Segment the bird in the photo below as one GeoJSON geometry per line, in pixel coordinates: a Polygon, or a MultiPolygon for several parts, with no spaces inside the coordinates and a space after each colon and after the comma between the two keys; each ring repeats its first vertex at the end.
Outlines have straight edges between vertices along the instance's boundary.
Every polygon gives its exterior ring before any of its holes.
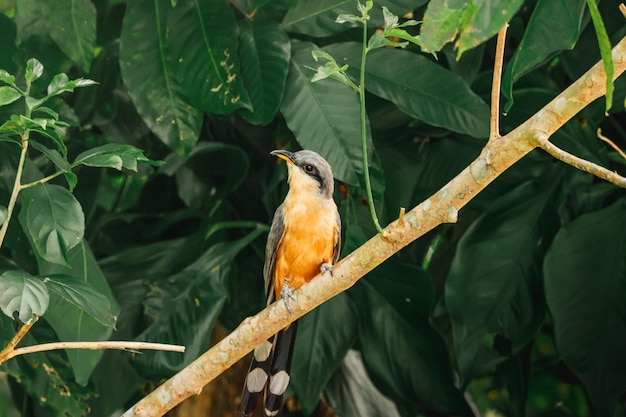
{"type": "MultiPolygon", "coordinates": [[[[291,152],[284,150],[275,150],[269,153],[287,162],[289,190],[282,204],[276,209],[267,239],[263,272],[268,305],[281,299],[291,314],[290,302],[293,298],[293,290],[308,282],[320,273],[332,273],[332,265],[338,260],[341,244],[341,221],[337,207],[333,199],[334,181],[331,167],[327,161],[316,152],[309,150],[291,152]]],[[[242,417],[252,416],[260,396],[264,396],[264,416],[269,417],[277,416],[282,408],[285,392],[289,382],[289,374],[297,329],[297,320],[254,349],[254,354],[242,393],[240,411],[242,417]]]]}

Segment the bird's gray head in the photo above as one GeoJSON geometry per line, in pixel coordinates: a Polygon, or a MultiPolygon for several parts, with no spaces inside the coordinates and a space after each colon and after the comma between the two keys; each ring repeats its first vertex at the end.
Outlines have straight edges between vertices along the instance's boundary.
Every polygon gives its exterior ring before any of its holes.
{"type": "Polygon", "coordinates": [[[301,181],[295,178],[301,178],[303,183],[308,178],[314,179],[319,189],[320,194],[325,198],[332,198],[334,188],[334,184],[332,170],[327,161],[314,151],[306,150],[302,150],[294,153],[283,150],[273,150],[270,154],[287,161],[290,173],[290,186],[294,187],[301,181]],[[296,170],[304,175],[297,175],[292,178],[292,170],[296,170]]]}

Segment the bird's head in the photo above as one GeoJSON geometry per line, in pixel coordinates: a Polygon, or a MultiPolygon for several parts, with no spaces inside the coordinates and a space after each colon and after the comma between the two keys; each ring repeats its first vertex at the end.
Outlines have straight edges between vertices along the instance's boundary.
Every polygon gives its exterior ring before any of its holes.
{"type": "Polygon", "coordinates": [[[312,191],[315,190],[324,198],[332,198],[334,187],[333,174],[330,166],[327,161],[314,151],[307,150],[303,150],[296,152],[291,152],[284,150],[274,150],[270,154],[287,161],[290,189],[295,187],[312,191]]]}

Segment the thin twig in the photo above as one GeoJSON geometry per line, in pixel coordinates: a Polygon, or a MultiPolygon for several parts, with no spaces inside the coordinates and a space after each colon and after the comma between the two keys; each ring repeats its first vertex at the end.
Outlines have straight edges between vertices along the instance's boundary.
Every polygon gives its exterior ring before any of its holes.
{"type": "Polygon", "coordinates": [[[48,343],[25,347],[16,349],[7,355],[6,360],[16,356],[32,353],[62,349],[78,349],[95,350],[106,349],[129,350],[133,351],[140,350],[155,350],[175,352],[179,352],[183,353],[185,350],[185,346],[167,344],[143,342],[117,341],[103,341],[101,342],[60,342],[48,343]]]}
{"type": "Polygon", "coordinates": [[[615,143],[605,136],[601,134],[603,133],[599,127],[597,130],[597,137],[611,146],[622,158],[626,160],[626,153],[619,148],[615,143]]]}
{"type": "Polygon", "coordinates": [[[493,140],[500,137],[499,127],[500,107],[500,93],[504,54],[506,35],[508,27],[508,22],[498,33],[496,47],[494,65],[494,70],[492,83],[491,98],[490,136],[489,140],[493,140]]]}
{"type": "Polygon", "coordinates": [[[622,188],[626,188],[626,178],[618,174],[596,164],[569,153],[558,147],[549,141],[549,137],[542,135],[538,135],[537,138],[538,146],[554,157],[580,170],[587,172],[622,188]]]}

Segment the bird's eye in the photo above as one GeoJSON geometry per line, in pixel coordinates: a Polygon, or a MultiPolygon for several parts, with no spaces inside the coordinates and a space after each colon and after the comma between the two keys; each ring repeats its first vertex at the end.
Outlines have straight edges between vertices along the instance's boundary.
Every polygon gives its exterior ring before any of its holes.
{"type": "Polygon", "coordinates": [[[312,173],[316,170],[315,169],[312,165],[305,165],[305,167],[304,168],[307,173],[312,173]]]}

